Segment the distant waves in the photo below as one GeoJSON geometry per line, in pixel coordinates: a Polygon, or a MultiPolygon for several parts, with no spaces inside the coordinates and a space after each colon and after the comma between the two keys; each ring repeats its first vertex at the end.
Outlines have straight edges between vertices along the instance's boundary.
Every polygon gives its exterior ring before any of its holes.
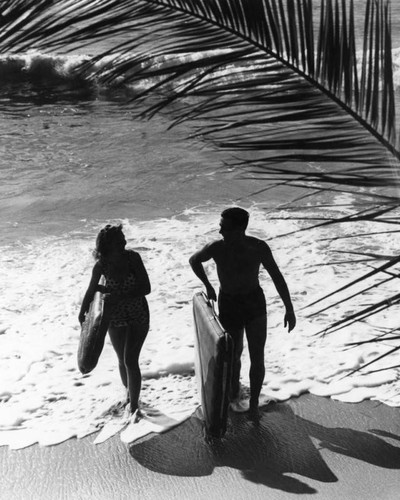
{"type": "Polygon", "coordinates": [[[49,55],[38,52],[34,52],[18,55],[11,55],[0,57],[0,86],[10,83],[25,83],[27,82],[41,84],[50,84],[81,81],[83,83],[84,78],[79,75],[79,68],[90,60],[90,56],[78,56],[74,55],[68,56],[49,55]]]}
{"type": "MultiPolygon", "coordinates": [[[[90,55],[57,55],[33,51],[22,54],[3,55],[0,59],[0,91],[3,95],[12,87],[14,93],[20,86],[26,89],[27,85],[44,88],[58,86],[62,89],[90,89],[100,91],[105,90],[109,91],[111,86],[107,77],[115,61],[127,58],[117,54],[94,60],[90,55]]],[[[400,89],[400,48],[395,48],[393,52],[393,64],[394,84],[396,89],[400,89]]],[[[165,58],[156,57],[154,64],[158,66],[171,63],[169,56],[165,58]]],[[[113,84],[120,84],[126,75],[121,75],[120,81],[113,80],[113,84]]],[[[179,58],[186,59],[196,57],[183,54],[179,58]]],[[[146,86],[145,79],[140,86],[146,86]]]]}

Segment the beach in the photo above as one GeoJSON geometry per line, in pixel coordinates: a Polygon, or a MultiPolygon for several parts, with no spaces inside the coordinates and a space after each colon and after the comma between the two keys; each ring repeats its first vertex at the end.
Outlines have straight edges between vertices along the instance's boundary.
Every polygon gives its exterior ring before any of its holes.
{"type": "MultiPolygon", "coordinates": [[[[400,350],[396,350],[400,304],[390,299],[398,293],[399,262],[383,276],[376,274],[336,294],[337,290],[398,255],[397,209],[368,220],[363,214],[382,209],[387,199],[399,200],[398,186],[340,188],[310,193],[295,183],[270,184],[259,172],[234,163],[235,153],[194,136],[189,122],[172,127],[169,113],[156,114],[150,121],[137,118],[146,106],[129,100],[131,93],[76,78],[75,69],[97,53],[87,46],[68,54],[31,50],[25,53],[0,54],[0,143],[2,183],[0,187],[0,293],[3,301],[0,313],[0,498],[7,500],[116,499],[286,499],[292,497],[353,500],[395,500],[400,492],[400,350]],[[192,253],[219,237],[220,211],[230,206],[241,206],[250,212],[249,234],[267,242],[288,284],[297,317],[296,330],[289,334],[283,325],[284,307],[267,272],[262,270],[259,281],[267,297],[268,326],[265,381],[262,388],[261,413],[260,423],[250,422],[246,414],[230,413],[227,435],[221,441],[205,441],[194,364],[195,356],[192,299],[203,287],[188,263],[192,253]],[[76,362],[80,330],[78,314],[94,263],[93,251],[98,231],[108,223],[122,224],[128,246],[142,255],[153,290],[148,297],[151,318],[150,331],[139,357],[143,380],[140,403],[149,417],[127,426],[121,414],[113,410],[126,396],[118,373],[117,360],[108,336],[98,364],[91,374],[81,375],[76,362]],[[339,319],[382,301],[387,303],[377,314],[325,333],[339,319]],[[344,223],[328,224],[334,218],[344,223]]],[[[400,6],[393,2],[393,72],[396,95],[400,96],[400,6]]],[[[284,164],[289,168],[322,172],[327,164],[304,161],[284,164]]],[[[249,360],[245,341],[241,383],[249,391],[249,360]]],[[[364,0],[356,0],[356,37],[363,26],[364,0]]],[[[215,264],[208,262],[205,269],[214,287],[219,288],[215,264]]],[[[338,173],[350,167],[347,162],[335,162],[338,173]]],[[[110,60],[95,63],[106,70],[110,60]]],[[[160,58],[158,64],[171,64],[171,60],[160,58]]]]}
{"type": "Polygon", "coordinates": [[[205,442],[201,422],[196,413],[179,426],[164,434],[150,435],[129,446],[121,442],[118,436],[97,446],[93,445],[94,436],[70,440],[57,446],[47,447],[34,446],[24,450],[11,451],[4,447],[0,448],[2,498],[9,500],[86,499],[109,500],[140,499],[147,500],[164,499],[231,499],[235,500],[268,498],[275,500],[299,497],[306,499],[396,500],[400,488],[400,409],[370,401],[354,404],[335,402],[328,398],[304,395],[286,402],[264,407],[259,424],[250,423],[245,414],[231,414],[227,433],[224,439],[210,443],[205,442]]]}

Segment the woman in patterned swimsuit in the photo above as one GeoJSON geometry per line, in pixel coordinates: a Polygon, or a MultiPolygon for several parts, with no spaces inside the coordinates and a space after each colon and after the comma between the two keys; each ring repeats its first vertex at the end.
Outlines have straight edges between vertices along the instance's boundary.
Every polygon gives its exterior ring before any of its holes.
{"type": "Polygon", "coordinates": [[[103,317],[109,322],[108,332],[113,346],[118,357],[120,374],[123,384],[128,390],[128,395],[132,415],[138,410],[138,404],[141,387],[141,374],[139,366],[139,355],[149,329],[149,310],[145,295],[150,294],[151,288],[147,272],[140,256],[137,252],[125,248],[126,242],[121,225],[116,226],[108,225],[100,231],[97,237],[94,255],[97,260],[93,268],[91,280],[83,300],[79,317],[80,324],[84,321],[87,311],[96,291],[105,293],[103,317]],[[105,286],[99,285],[101,276],[105,277],[105,286]]]}

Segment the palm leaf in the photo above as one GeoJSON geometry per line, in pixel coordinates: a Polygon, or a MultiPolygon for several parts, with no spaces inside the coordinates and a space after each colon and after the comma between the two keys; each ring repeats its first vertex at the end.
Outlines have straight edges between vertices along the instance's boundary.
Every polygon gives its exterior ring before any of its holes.
{"type": "MultiPolygon", "coordinates": [[[[323,2],[319,27],[314,21],[312,0],[285,1],[281,0],[141,0],[32,1],[5,0],[2,7],[3,28],[0,37],[1,52],[22,51],[32,48],[58,49],[68,44],[92,44],[98,40],[109,40],[112,47],[109,52],[103,52],[82,70],[108,85],[116,84],[138,88],[145,81],[148,86],[144,91],[136,92],[132,98],[143,101],[156,93],[165,97],[152,104],[141,114],[149,117],[174,102],[174,113],[178,121],[184,117],[201,123],[198,134],[211,140],[220,148],[252,154],[246,161],[260,175],[281,177],[286,174],[268,167],[284,161],[348,161],[360,166],[353,172],[325,172],[323,182],[362,185],[393,183],[392,165],[382,152],[381,145],[399,159],[399,151],[395,148],[394,95],[392,87],[388,2],[367,0],[363,68],[360,86],[358,79],[354,26],[353,2],[330,0],[323,2]],[[113,61],[96,74],[93,63],[112,55],[113,61]],[[182,53],[201,53],[200,58],[183,58],[182,53]],[[376,92],[381,84],[385,92],[376,92]],[[338,53],[339,61],[331,56],[338,53]]],[[[300,183],[307,185],[316,180],[315,171],[303,172],[300,183]]],[[[288,176],[299,178],[298,172],[290,172],[288,176]]]]}
{"type": "MultiPolygon", "coordinates": [[[[342,379],[352,375],[366,368],[380,360],[400,350],[400,346],[391,349],[385,353],[375,358],[369,362],[364,364],[360,367],[351,371],[343,377],[342,378],[342,379]]],[[[369,373],[374,373],[385,370],[398,368],[400,365],[394,365],[396,366],[391,366],[380,369],[373,371],[369,373]]]]}
{"type": "Polygon", "coordinates": [[[361,341],[352,343],[345,344],[349,346],[357,346],[366,344],[371,343],[380,342],[384,342],[394,340],[400,340],[400,336],[396,336],[390,337],[385,336],[383,337],[382,337],[371,339],[365,341],[361,341]]]}

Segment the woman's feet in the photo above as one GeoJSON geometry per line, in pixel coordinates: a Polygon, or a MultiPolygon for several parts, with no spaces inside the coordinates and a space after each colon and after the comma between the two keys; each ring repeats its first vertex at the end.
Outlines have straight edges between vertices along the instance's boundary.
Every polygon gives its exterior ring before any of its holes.
{"type": "Polygon", "coordinates": [[[137,408],[135,412],[132,414],[131,421],[133,423],[137,423],[142,419],[144,418],[144,414],[142,410],[139,408],[137,408]]]}

